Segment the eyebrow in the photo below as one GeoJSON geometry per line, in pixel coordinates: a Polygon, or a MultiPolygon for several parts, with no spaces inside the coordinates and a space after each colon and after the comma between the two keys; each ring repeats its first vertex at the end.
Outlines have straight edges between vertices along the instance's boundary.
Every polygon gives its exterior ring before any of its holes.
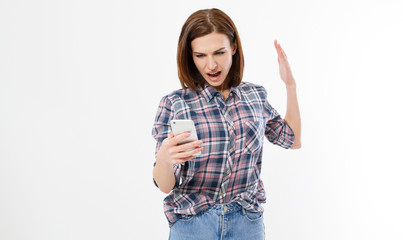
{"type": "MultiPolygon", "coordinates": [[[[214,51],[215,52],[221,51],[222,50],[226,48],[224,47],[223,47],[219,49],[214,51]]],[[[195,54],[203,54],[205,53],[196,52],[192,52],[195,54]]]]}

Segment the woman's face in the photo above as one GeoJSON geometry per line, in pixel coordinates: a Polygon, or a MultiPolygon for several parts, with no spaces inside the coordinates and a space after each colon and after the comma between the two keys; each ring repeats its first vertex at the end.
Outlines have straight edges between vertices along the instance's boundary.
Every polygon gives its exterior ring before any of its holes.
{"type": "Polygon", "coordinates": [[[197,68],[200,73],[210,86],[214,87],[218,90],[221,90],[220,87],[224,82],[232,64],[232,57],[236,51],[236,46],[232,47],[230,42],[227,36],[223,34],[214,32],[207,35],[194,39],[191,43],[193,60],[197,68]]]}

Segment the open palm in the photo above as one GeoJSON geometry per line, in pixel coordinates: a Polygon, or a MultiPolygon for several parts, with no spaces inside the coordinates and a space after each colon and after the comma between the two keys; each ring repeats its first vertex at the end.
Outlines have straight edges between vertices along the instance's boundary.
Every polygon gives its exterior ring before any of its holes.
{"type": "Polygon", "coordinates": [[[278,54],[279,70],[281,79],[283,80],[286,85],[290,85],[295,84],[295,81],[291,71],[291,69],[287,59],[287,57],[284,51],[281,47],[279,43],[275,39],[274,43],[276,50],[278,54]]]}

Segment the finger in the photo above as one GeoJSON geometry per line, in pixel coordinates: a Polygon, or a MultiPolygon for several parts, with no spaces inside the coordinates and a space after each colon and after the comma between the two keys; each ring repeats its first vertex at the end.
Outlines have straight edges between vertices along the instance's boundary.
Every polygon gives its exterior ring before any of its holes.
{"type": "Polygon", "coordinates": [[[281,55],[280,47],[278,46],[280,46],[277,41],[276,39],[275,41],[275,47],[278,54],[279,55],[281,55]]]}
{"type": "Polygon", "coordinates": [[[168,137],[163,140],[163,144],[169,144],[170,141],[173,137],[173,133],[171,132],[168,136],[168,137]]]}
{"type": "Polygon", "coordinates": [[[284,57],[287,58],[287,55],[286,55],[284,50],[281,48],[281,51],[284,57]]]}
{"type": "Polygon", "coordinates": [[[195,148],[201,145],[201,141],[196,140],[188,143],[178,145],[174,145],[170,146],[169,151],[169,152],[173,159],[178,158],[182,158],[183,156],[182,157],[178,157],[177,153],[178,154],[184,152],[188,152],[187,150],[195,148]]]}
{"type": "Polygon", "coordinates": [[[178,145],[179,142],[185,139],[190,136],[190,132],[184,132],[182,133],[181,133],[175,136],[171,139],[170,144],[174,146],[178,145]]]}
{"type": "Polygon", "coordinates": [[[281,57],[287,58],[287,56],[281,46],[277,41],[278,40],[275,40],[275,44],[277,52],[280,58],[281,57]]]}
{"type": "Polygon", "coordinates": [[[274,44],[277,49],[277,44],[278,44],[277,40],[274,40],[274,44]]]}
{"type": "Polygon", "coordinates": [[[278,44],[278,48],[281,55],[285,57],[283,58],[287,58],[287,55],[286,55],[284,50],[283,49],[280,44],[278,44]]]}
{"type": "Polygon", "coordinates": [[[193,155],[201,151],[202,151],[203,147],[196,147],[195,149],[188,151],[178,153],[173,156],[174,159],[186,159],[190,157],[194,158],[192,157],[195,157],[191,155],[193,155]]]}
{"type": "Polygon", "coordinates": [[[194,158],[194,156],[189,156],[191,157],[176,160],[175,162],[174,160],[174,164],[180,164],[188,161],[194,158]]]}
{"type": "Polygon", "coordinates": [[[174,151],[178,152],[182,152],[192,148],[200,146],[202,143],[202,141],[200,140],[197,140],[184,144],[177,146],[174,151]]]}
{"type": "Polygon", "coordinates": [[[286,59],[286,56],[284,51],[279,44],[278,52],[278,56],[282,59],[286,59]]]}

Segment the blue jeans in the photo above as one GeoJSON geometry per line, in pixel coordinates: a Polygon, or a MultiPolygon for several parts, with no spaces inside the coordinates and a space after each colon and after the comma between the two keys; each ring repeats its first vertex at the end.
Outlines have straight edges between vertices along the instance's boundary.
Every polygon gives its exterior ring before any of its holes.
{"type": "Polygon", "coordinates": [[[263,213],[254,213],[247,211],[239,205],[235,203],[228,203],[226,204],[217,204],[201,215],[191,216],[184,217],[175,223],[170,229],[170,233],[169,240],[237,240],[263,240],[265,237],[265,229],[263,221],[263,213]]]}

